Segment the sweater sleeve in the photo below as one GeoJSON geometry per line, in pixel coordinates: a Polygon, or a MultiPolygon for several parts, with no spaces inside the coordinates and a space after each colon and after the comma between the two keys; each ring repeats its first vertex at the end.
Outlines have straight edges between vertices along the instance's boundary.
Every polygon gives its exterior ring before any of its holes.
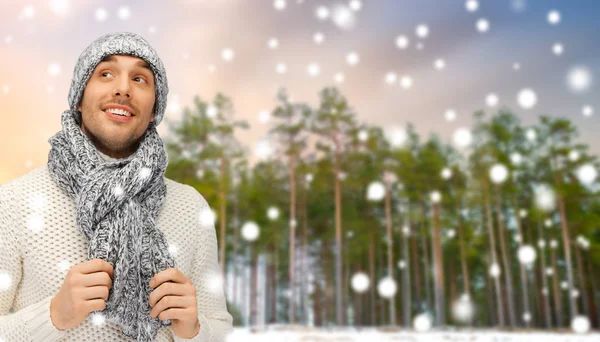
{"type": "MultiPolygon", "coordinates": [[[[199,317],[200,329],[198,334],[190,339],[182,338],[176,335],[170,327],[175,342],[191,341],[198,342],[222,342],[226,341],[226,337],[233,329],[233,317],[227,310],[226,302],[223,285],[223,277],[218,260],[218,251],[216,233],[214,223],[207,224],[202,220],[198,220],[199,245],[197,246],[192,273],[190,277],[196,288],[196,293],[199,317]]],[[[194,188],[195,196],[199,197],[199,213],[206,210],[211,210],[205,199],[194,188]]]]}
{"type": "Polygon", "coordinates": [[[53,296],[49,296],[18,311],[9,313],[9,310],[13,307],[16,294],[21,282],[23,269],[22,258],[18,243],[14,216],[15,212],[13,206],[15,199],[14,193],[6,186],[0,186],[0,340],[9,341],[46,342],[57,341],[65,336],[67,332],[63,330],[59,330],[52,324],[50,316],[50,302],[53,296]]]}

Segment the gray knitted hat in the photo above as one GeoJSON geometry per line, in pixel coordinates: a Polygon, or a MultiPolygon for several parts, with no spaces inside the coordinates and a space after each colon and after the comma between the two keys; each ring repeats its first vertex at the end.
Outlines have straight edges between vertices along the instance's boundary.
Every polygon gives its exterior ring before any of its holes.
{"type": "Polygon", "coordinates": [[[77,108],[82,98],[84,90],[90,77],[98,63],[108,56],[118,54],[135,56],[144,60],[149,64],[154,74],[155,80],[155,99],[154,126],[158,125],[163,118],[167,102],[168,86],[166,72],[162,62],[155,51],[145,39],[134,33],[122,32],[104,35],[92,42],[81,54],[74,69],[72,80],[68,95],[68,101],[71,110],[77,112],[77,108]]]}

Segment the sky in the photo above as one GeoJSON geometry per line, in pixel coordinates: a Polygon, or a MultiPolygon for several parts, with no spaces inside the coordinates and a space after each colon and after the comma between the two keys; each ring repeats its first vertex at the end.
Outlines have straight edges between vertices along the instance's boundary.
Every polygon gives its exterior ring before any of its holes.
{"type": "Polygon", "coordinates": [[[424,138],[435,132],[451,144],[456,130],[471,128],[473,111],[484,110],[490,115],[504,107],[517,114],[525,126],[535,123],[540,115],[570,118],[579,130],[581,141],[587,143],[594,154],[600,153],[600,103],[596,81],[600,66],[599,22],[600,2],[593,0],[284,0],[71,1],[67,0],[25,1],[5,0],[0,3],[0,185],[45,164],[50,146],[47,140],[61,129],[60,114],[68,108],[67,96],[75,63],[85,47],[103,34],[122,31],[136,32],[146,38],[159,54],[167,71],[169,89],[167,114],[157,130],[164,139],[169,137],[168,122],[176,123],[185,107],[191,104],[195,96],[210,102],[219,91],[232,98],[236,119],[249,121],[251,129],[237,133],[238,138],[252,153],[272,124],[263,116],[275,108],[277,88],[285,87],[293,100],[318,106],[318,92],[329,85],[338,87],[356,113],[359,122],[390,128],[403,127],[410,121],[424,138]]]}

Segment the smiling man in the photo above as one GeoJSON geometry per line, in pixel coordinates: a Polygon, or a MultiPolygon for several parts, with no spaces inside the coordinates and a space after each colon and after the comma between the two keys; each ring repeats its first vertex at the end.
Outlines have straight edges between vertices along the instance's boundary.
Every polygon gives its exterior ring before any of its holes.
{"type": "Polygon", "coordinates": [[[51,146],[47,164],[0,187],[0,340],[13,341],[223,341],[232,328],[232,317],[227,310],[219,264],[214,223],[198,219],[210,209],[204,198],[195,189],[163,177],[169,160],[156,128],[165,113],[168,89],[165,69],[154,49],[139,35],[124,32],[105,35],[92,42],[81,54],[75,67],[68,97],[70,108],[62,113],[62,130],[48,140],[51,146]]]}

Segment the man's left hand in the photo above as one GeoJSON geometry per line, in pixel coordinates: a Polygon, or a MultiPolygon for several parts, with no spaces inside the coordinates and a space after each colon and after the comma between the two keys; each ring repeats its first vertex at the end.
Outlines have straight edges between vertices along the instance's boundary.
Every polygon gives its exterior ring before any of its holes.
{"type": "Polygon", "coordinates": [[[196,293],[196,289],[190,278],[175,268],[169,268],[155,275],[151,280],[149,286],[154,289],[149,296],[149,303],[152,308],[150,312],[151,317],[158,317],[162,320],[170,319],[172,324],[172,329],[177,336],[184,338],[191,338],[197,335],[200,329],[198,317],[196,293]]]}

